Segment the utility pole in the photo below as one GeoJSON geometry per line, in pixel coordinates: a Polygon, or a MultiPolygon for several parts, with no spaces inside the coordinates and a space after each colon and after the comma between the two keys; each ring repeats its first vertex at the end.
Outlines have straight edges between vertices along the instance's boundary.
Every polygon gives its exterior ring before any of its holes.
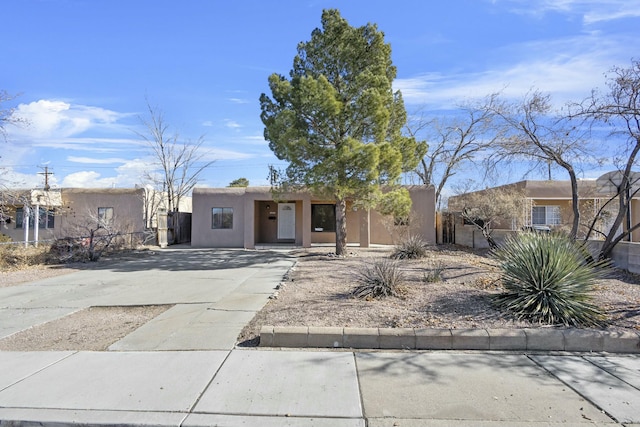
{"type": "Polygon", "coordinates": [[[53,175],[53,172],[49,172],[48,166],[44,166],[44,172],[38,173],[45,176],[45,184],[44,189],[45,191],[49,191],[50,190],[49,179],[49,175],[53,175]]]}

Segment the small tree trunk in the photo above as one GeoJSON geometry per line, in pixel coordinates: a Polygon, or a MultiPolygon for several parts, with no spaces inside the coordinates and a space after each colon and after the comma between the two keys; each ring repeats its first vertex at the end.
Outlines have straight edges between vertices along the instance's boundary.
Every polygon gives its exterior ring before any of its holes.
{"type": "Polygon", "coordinates": [[[342,199],[338,199],[336,202],[336,255],[340,256],[346,254],[347,240],[346,210],[346,200],[342,199]]]}
{"type": "Polygon", "coordinates": [[[482,227],[481,230],[483,235],[487,241],[489,245],[490,249],[494,250],[498,248],[498,246],[491,234],[491,230],[487,229],[486,227],[482,227]]]}
{"type": "Polygon", "coordinates": [[[565,167],[569,173],[572,193],[572,201],[573,219],[572,226],[569,237],[573,241],[575,241],[577,237],[580,220],[579,199],[577,178],[571,166],[568,165],[565,167]]]}

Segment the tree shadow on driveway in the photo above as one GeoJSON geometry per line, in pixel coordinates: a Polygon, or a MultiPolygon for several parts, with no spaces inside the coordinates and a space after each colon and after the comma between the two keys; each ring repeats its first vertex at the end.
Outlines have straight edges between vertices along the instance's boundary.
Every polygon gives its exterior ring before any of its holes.
{"type": "Polygon", "coordinates": [[[285,261],[293,262],[294,257],[285,252],[266,251],[253,251],[241,249],[201,249],[182,248],[178,249],[160,249],[127,253],[111,257],[107,256],[97,262],[78,263],[69,265],[61,265],[60,268],[74,268],[80,270],[107,270],[117,272],[127,272],[156,270],[165,271],[184,271],[215,270],[243,268],[285,261]]]}

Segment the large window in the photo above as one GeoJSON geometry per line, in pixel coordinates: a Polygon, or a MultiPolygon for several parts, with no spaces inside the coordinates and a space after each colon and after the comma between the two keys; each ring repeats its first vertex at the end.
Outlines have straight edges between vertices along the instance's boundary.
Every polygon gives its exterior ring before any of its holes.
{"type": "MultiPolygon", "coordinates": [[[[42,229],[50,229],[54,228],[55,222],[55,212],[51,209],[39,208],[39,222],[38,227],[42,229]]],[[[23,228],[24,220],[24,209],[24,207],[16,208],[16,228],[23,228]]],[[[30,213],[30,226],[33,227],[35,217],[34,214],[35,210],[31,208],[30,213]]]]}
{"type": "Polygon", "coordinates": [[[22,208],[16,208],[16,219],[15,217],[16,223],[16,228],[23,228],[24,220],[24,209],[22,208]]]}
{"type": "Polygon", "coordinates": [[[114,208],[112,207],[99,207],[98,210],[98,216],[99,224],[102,226],[108,226],[113,224],[114,214],[114,208]]]}
{"type": "Polygon", "coordinates": [[[53,210],[49,209],[40,208],[39,221],[39,228],[51,229],[55,227],[54,226],[55,214],[53,210]]]}
{"type": "Polygon", "coordinates": [[[560,210],[560,206],[534,206],[532,209],[532,225],[557,225],[561,224],[560,210]]]}
{"type": "Polygon", "coordinates": [[[312,231],[319,232],[325,231],[326,232],[335,232],[336,221],[335,214],[335,205],[331,204],[314,204],[311,206],[312,210],[312,231]]]}
{"type": "Polygon", "coordinates": [[[212,229],[233,229],[233,208],[223,207],[213,207],[212,210],[212,229]]]}

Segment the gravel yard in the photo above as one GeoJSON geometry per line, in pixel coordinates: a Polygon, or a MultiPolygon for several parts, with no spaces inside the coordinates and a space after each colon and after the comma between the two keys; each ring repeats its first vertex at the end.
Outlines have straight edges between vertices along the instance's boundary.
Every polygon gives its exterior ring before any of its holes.
{"type": "MultiPolygon", "coordinates": [[[[366,301],[352,297],[351,292],[354,287],[354,272],[373,259],[390,256],[391,248],[360,249],[353,248],[349,257],[339,258],[329,253],[330,248],[314,248],[296,251],[298,261],[274,299],[269,302],[243,331],[241,341],[254,342],[262,325],[283,326],[383,327],[434,328],[460,329],[467,328],[504,328],[547,327],[520,321],[494,309],[491,303],[491,296],[501,291],[497,263],[484,251],[472,251],[459,247],[436,246],[429,249],[425,259],[400,261],[406,280],[401,296],[366,301]],[[424,281],[425,272],[437,264],[443,265],[442,281],[430,283],[424,281]]],[[[594,290],[592,301],[608,315],[609,329],[640,330],[640,276],[614,270],[611,277],[600,281],[594,290]]]]}

